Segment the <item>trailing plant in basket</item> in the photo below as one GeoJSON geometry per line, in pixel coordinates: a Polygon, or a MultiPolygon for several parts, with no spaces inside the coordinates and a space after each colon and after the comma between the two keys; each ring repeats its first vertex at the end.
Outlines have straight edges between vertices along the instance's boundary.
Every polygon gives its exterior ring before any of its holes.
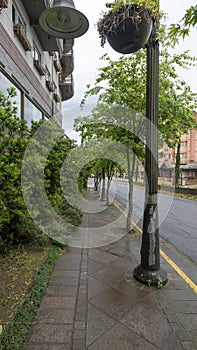
{"type": "MultiPolygon", "coordinates": [[[[100,35],[101,39],[101,46],[104,46],[107,38],[110,44],[111,44],[109,39],[110,35],[117,35],[121,25],[121,31],[127,31],[128,23],[132,24],[134,29],[140,32],[134,33],[135,37],[145,28],[142,25],[142,21],[148,22],[150,27],[147,34],[149,38],[152,28],[152,24],[155,29],[161,16],[158,7],[158,2],[154,0],[116,0],[112,3],[106,3],[106,6],[109,10],[106,12],[102,12],[101,17],[97,23],[97,29],[100,35]]],[[[122,51],[118,51],[124,53],[130,53],[122,51]]],[[[135,50],[130,52],[137,51],[135,50]]]]}

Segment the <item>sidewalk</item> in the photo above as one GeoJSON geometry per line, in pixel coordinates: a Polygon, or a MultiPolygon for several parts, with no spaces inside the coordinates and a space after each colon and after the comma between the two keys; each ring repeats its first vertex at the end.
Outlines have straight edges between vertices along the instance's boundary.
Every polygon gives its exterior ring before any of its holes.
{"type": "Polygon", "coordinates": [[[162,266],[168,273],[169,283],[161,289],[145,286],[139,283],[132,277],[128,280],[127,276],[140,262],[141,234],[124,235],[123,221],[117,208],[111,206],[107,208],[105,203],[97,200],[99,196],[93,189],[89,189],[86,197],[90,202],[95,200],[102,211],[96,214],[84,214],[81,229],[88,225],[90,231],[97,227],[103,235],[103,239],[110,236],[114,239],[114,235],[109,232],[110,228],[109,221],[115,222],[116,232],[121,232],[122,238],[112,243],[96,248],[78,248],[70,247],[61,254],[52,275],[51,280],[22,350],[131,350],[154,350],[158,349],[167,350],[197,350],[197,296],[166,261],[161,260],[162,266]]]}

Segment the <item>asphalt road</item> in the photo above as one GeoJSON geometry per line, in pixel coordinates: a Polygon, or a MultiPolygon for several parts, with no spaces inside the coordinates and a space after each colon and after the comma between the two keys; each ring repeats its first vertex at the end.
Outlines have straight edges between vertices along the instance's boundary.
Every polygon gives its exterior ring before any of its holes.
{"type": "MultiPolygon", "coordinates": [[[[197,264],[197,201],[185,199],[166,194],[158,194],[159,229],[160,235],[167,240],[181,252],[184,254],[196,264],[197,264]]],[[[115,180],[112,184],[111,190],[111,194],[122,207],[126,207],[128,202],[128,182],[115,180]]],[[[133,200],[135,216],[143,220],[144,199],[145,197],[144,190],[139,188],[135,188],[133,200]]]]}

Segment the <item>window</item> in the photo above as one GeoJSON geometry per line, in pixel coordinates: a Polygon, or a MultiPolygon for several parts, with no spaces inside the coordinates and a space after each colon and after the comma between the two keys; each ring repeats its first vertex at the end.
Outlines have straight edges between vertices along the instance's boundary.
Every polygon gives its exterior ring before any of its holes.
{"type": "Polygon", "coordinates": [[[33,57],[33,61],[34,65],[41,76],[45,76],[45,68],[42,66],[41,61],[41,54],[39,50],[38,49],[34,43],[33,45],[32,54],[33,57]]]}
{"type": "Polygon", "coordinates": [[[184,153],[180,153],[180,159],[187,159],[187,153],[186,152],[184,153]]]}
{"type": "Polygon", "coordinates": [[[21,116],[21,93],[19,89],[14,85],[12,83],[9,79],[7,79],[5,75],[3,75],[0,71],[0,89],[3,93],[3,94],[7,95],[7,88],[14,87],[16,92],[16,96],[12,99],[12,102],[15,102],[17,107],[17,111],[16,115],[19,119],[21,116]]]}
{"type": "Polygon", "coordinates": [[[31,45],[26,36],[26,26],[24,21],[23,20],[16,7],[13,4],[12,8],[12,12],[13,30],[15,35],[17,36],[25,50],[27,51],[31,51],[31,45]]]}
{"type": "Polygon", "coordinates": [[[57,87],[55,83],[53,81],[54,90],[55,94],[57,91],[57,87]]]}
{"type": "Polygon", "coordinates": [[[195,171],[189,171],[188,176],[190,178],[195,179],[196,178],[196,174],[195,171]]]}
{"type": "Polygon", "coordinates": [[[34,60],[41,62],[41,54],[39,50],[38,49],[35,44],[33,44],[32,55],[34,60]]]}
{"type": "Polygon", "coordinates": [[[31,121],[38,121],[42,119],[42,112],[29,100],[25,97],[24,112],[24,118],[27,122],[28,127],[32,126],[31,125],[31,121]]]}
{"type": "Polygon", "coordinates": [[[51,75],[46,65],[45,67],[45,77],[46,85],[48,89],[50,92],[54,92],[54,83],[55,82],[51,81],[51,75]]]}
{"type": "Polygon", "coordinates": [[[22,18],[15,6],[13,4],[12,9],[12,20],[14,24],[18,24],[25,30],[26,28],[25,23],[22,18]]]}
{"type": "Polygon", "coordinates": [[[46,81],[50,81],[50,73],[46,65],[45,68],[45,79],[46,81]]]}

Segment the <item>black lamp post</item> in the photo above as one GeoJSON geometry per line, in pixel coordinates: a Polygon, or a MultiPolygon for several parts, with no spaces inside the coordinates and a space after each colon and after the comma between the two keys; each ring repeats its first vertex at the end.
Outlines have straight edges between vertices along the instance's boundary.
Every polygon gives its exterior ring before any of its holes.
{"type": "MultiPolygon", "coordinates": [[[[137,5],[133,5],[131,0],[131,7],[129,11],[124,12],[121,7],[117,13],[111,10],[106,18],[99,23],[101,31],[100,34],[104,41],[106,36],[112,48],[118,52],[127,54],[137,51],[146,45],[147,51],[147,72],[146,95],[146,154],[145,169],[147,178],[146,185],[146,189],[145,204],[143,222],[143,232],[141,250],[141,264],[135,268],[133,274],[135,278],[143,284],[154,285],[163,285],[167,283],[167,274],[160,266],[159,232],[157,199],[158,181],[158,111],[159,85],[159,44],[157,27],[157,20],[151,17],[149,11],[143,13],[142,9],[138,13],[141,18],[140,26],[135,25],[135,29],[131,29],[130,24],[132,23],[131,18],[136,12],[137,5]],[[108,27],[109,23],[116,23],[109,32],[107,32],[103,39],[102,32],[108,27]],[[125,15],[121,18],[120,14],[125,15]]],[[[159,9],[159,0],[152,0],[157,6],[159,9]]]]}
{"type": "Polygon", "coordinates": [[[158,222],[157,194],[158,184],[158,117],[159,75],[159,43],[157,35],[153,29],[149,40],[147,44],[147,72],[146,95],[146,152],[145,171],[147,176],[145,198],[145,205],[143,221],[143,232],[141,250],[141,264],[134,269],[134,275],[135,279],[144,284],[153,285],[166,284],[168,280],[166,272],[160,267],[159,229],[158,222]]]}

